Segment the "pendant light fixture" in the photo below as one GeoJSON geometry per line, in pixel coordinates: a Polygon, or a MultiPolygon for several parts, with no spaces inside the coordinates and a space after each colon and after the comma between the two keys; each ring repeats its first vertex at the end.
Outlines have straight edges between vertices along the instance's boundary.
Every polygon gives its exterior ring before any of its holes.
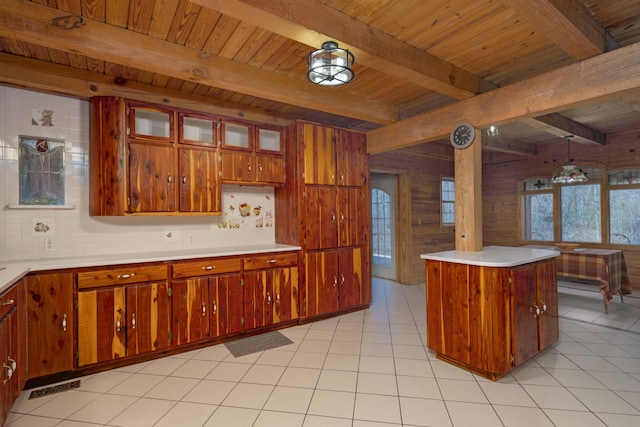
{"type": "Polygon", "coordinates": [[[570,139],[573,138],[573,135],[568,135],[564,137],[567,142],[568,156],[567,165],[564,165],[561,171],[552,177],[552,183],[557,184],[563,184],[580,183],[588,181],[588,178],[585,173],[574,164],[570,164],[572,160],[570,156],[570,139]]]}
{"type": "Polygon", "coordinates": [[[351,67],[354,61],[354,56],[347,50],[339,48],[337,43],[333,41],[327,41],[322,44],[322,48],[314,51],[309,54],[307,59],[309,68],[307,76],[312,83],[323,86],[335,86],[347,83],[354,77],[354,73],[351,67]]]}

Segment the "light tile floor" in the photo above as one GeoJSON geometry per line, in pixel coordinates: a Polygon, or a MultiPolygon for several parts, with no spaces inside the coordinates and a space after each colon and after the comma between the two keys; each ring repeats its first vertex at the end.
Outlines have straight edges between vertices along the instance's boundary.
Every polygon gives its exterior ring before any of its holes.
{"type": "Polygon", "coordinates": [[[640,299],[625,297],[625,305],[615,298],[607,315],[603,313],[602,299],[597,292],[560,287],[560,339],[558,343],[498,382],[492,382],[438,360],[425,347],[425,285],[406,286],[374,278],[371,309],[311,324],[289,328],[283,331],[295,344],[235,359],[224,345],[220,345],[84,377],[79,389],[29,400],[29,391],[24,391],[14,406],[7,425],[13,427],[154,426],[158,427],[225,426],[281,427],[488,426],[640,426],[640,299]]]}

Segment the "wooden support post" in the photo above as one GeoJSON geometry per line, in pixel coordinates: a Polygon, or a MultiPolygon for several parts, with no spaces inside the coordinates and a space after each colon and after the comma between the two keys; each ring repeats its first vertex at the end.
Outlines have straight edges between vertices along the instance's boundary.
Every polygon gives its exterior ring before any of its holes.
{"type": "Polygon", "coordinates": [[[456,149],[454,156],[455,184],[455,250],[476,252],[481,251],[483,246],[482,225],[482,135],[481,129],[476,129],[474,142],[465,149],[456,149]]]}

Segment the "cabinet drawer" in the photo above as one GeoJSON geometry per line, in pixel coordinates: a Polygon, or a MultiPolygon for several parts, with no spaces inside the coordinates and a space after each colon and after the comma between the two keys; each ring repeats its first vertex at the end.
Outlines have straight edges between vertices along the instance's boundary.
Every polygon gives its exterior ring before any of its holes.
{"type": "Polygon", "coordinates": [[[17,305],[17,285],[15,285],[10,289],[1,295],[0,296],[0,319],[2,319],[11,309],[17,305]]]}
{"type": "Polygon", "coordinates": [[[78,289],[134,283],[154,281],[167,279],[167,266],[132,266],[122,268],[98,270],[94,271],[78,273],[78,289]]]}
{"type": "Polygon", "coordinates": [[[210,275],[228,273],[239,272],[241,268],[240,258],[218,259],[212,258],[212,259],[196,261],[182,262],[173,265],[173,278],[179,278],[210,275]]]}
{"type": "Polygon", "coordinates": [[[244,259],[244,270],[255,270],[268,268],[292,266],[298,263],[298,253],[274,253],[268,255],[254,256],[244,259]]]}

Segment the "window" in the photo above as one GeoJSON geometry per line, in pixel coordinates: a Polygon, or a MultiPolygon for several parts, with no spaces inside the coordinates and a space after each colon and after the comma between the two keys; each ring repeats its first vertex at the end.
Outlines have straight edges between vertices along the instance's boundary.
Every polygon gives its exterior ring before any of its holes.
{"type": "Polygon", "coordinates": [[[441,226],[455,226],[455,185],[454,178],[444,177],[441,180],[441,226]]]}
{"type": "Polygon", "coordinates": [[[371,190],[372,198],[371,202],[372,208],[372,247],[373,263],[377,265],[387,266],[391,266],[392,258],[391,235],[391,213],[390,198],[389,194],[382,190],[374,188],[371,190]]]}
{"type": "Polygon", "coordinates": [[[609,222],[610,243],[617,244],[627,244],[640,245],[640,169],[631,169],[614,172],[608,175],[609,195],[609,222]]]}
{"type": "Polygon", "coordinates": [[[526,181],[523,184],[522,193],[524,220],[524,239],[528,240],[545,241],[554,241],[553,202],[553,189],[550,178],[539,178],[526,181]]]}
{"type": "Polygon", "coordinates": [[[603,169],[591,167],[582,168],[589,178],[587,183],[551,185],[549,178],[536,178],[524,181],[521,190],[521,203],[523,227],[522,238],[526,240],[600,243],[605,242],[616,244],[631,244],[640,245],[640,169],[621,170],[605,174],[603,169]]]}

